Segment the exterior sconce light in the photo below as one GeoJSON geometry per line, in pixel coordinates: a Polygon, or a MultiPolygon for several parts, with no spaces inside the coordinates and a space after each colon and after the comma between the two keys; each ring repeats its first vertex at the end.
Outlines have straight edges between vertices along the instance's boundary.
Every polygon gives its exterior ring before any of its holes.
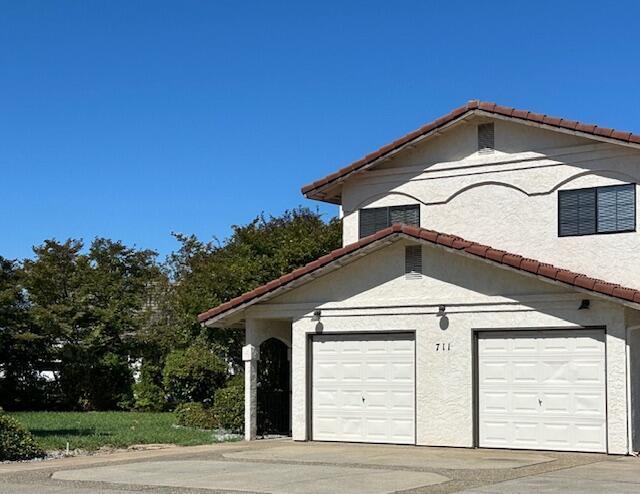
{"type": "Polygon", "coordinates": [[[578,308],[578,310],[586,310],[590,308],[590,300],[588,299],[582,299],[580,305],[578,308]]]}
{"type": "Polygon", "coordinates": [[[317,309],[315,310],[314,311],[311,320],[315,322],[316,322],[320,321],[321,315],[321,310],[317,309]]]}
{"type": "Polygon", "coordinates": [[[438,309],[437,317],[441,317],[445,315],[446,307],[445,305],[440,305],[438,309]]]}

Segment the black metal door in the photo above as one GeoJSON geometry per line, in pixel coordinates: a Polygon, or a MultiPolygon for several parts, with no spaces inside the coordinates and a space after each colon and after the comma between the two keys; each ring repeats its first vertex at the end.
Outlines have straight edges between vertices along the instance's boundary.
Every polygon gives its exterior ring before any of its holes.
{"type": "Polygon", "coordinates": [[[258,407],[257,426],[259,435],[273,434],[284,435],[290,435],[289,411],[290,407],[290,372],[287,345],[276,339],[272,338],[260,344],[260,360],[258,364],[258,372],[257,393],[258,407]]]}

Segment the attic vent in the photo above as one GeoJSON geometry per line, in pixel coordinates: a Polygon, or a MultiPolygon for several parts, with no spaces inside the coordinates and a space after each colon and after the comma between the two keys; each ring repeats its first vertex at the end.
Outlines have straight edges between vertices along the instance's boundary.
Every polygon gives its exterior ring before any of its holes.
{"type": "Polygon", "coordinates": [[[405,247],[405,279],[420,279],[422,276],[422,245],[411,245],[405,247]]]}
{"type": "Polygon", "coordinates": [[[493,152],[494,148],[494,138],[495,134],[494,129],[494,123],[487,123],[478,125],[478,151],[481,153],[488,153],[493,152]]]}

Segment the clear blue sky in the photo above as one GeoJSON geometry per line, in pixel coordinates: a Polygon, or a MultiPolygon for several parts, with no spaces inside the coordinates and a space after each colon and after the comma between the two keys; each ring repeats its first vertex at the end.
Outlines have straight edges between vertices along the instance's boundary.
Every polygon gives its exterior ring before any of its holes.
{"type": "Polygon", "coordinates": [[[261,212],[277,214],[301,204],[319,208],[328,215],[336,214],[336,208],[302,199],[299,186],[321,177],[468,100],[476,98],[640,132],[640,62],[638,21],[640,14],[639,2],[541,1],[476,2],[462,1],[158,1],[4,1],[0,1],[0,162],[1,176],[0,255],[11,258],[31,256],[31,246],[49,238],[106,236],[165,254],[177,246],[169,232],[196,233],[200,238],[227,237],[231,224],[243,224],[261,212]]]}

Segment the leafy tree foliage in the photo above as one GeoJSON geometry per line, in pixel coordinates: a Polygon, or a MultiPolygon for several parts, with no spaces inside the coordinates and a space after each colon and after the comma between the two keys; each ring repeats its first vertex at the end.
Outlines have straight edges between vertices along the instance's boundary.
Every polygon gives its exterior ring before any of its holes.
{"type": "MultiPolygon", "coordinates": [[[[277,217],[266,218],[261,215],[246,226],[233,226],[233,235],[222,245],[216,242],[203,243],[193,236],[175,235],[181,244],[180,248],[168,258],[168,269],[170,278],[176,281],[173,306],[176,319],[171,326],[188,340],[201,332],[194,315],[242,294],[308,263],[341,245],[341,223],[335,218],[325,224],[320,214],[305,208],[297,208],[277,217]]],[[[239,331],[212,330],[206,333],[212,341],[218,344],[224,358],[237,368],[241,365],[240,352],[244,335],[239,331]]]]}
{"type": "Polygon", "coordinates": [[[62,243],[49,239],[41,246],[34,248],[35,258],[24,262],[24,285],[28,292],[33,320],[49,343],[50,352],[59,372],[59,380],[66,407],[85,409],[110,409],[126,407],[131,404],[133,379],[128,359],[135,353],[135,336],[145,321],[144,314],[148,307],[147,288],[161,274],[155,263],[156,254],[151,251],[138,251],[106,239],[95,239],[86,254],[82,252],[83,244],[75,239],[62,243]]]}
{"type": "Polygon", "coordinates": [[[192,236],[175,234],[180,246],[164,263],[158,263],[156,252],[128,247],[119,242],[97,237],[86,247],[81,240],[69,239],[63,242],[51,239],[34,248],[34,257],[21,263],[0,258],[0,405],[8,409],[51,408],[104,410],[133,407],[146,410],[159,410],[183,402],[210,402],[218,389],[221,396],[237,394],[238,385],[225,388],[227,382],[241,370],[240,352],[244,334],[236,329],[220,330],[203,329],[196,320],[197,314],[293,270],[340,246],[341,230],[339,220],[323,221],[320,214],[305,208],[297,208],[277,217],[260,216],[245,226],[233,226],[231,236],[224,241],[203,242],[192,236]],[[55,381],[49,382],[42,378],[42,370],[54,371],[55,381]],[[141,363],[139,382],[134,384],[134,364],[141,363]]]}
{"type": "Polygon", "coordinates": [[[0,381],[0,406],[6,408],[37,408],[40,403],[45,400],[43,384],[38,375],[39,368],[48,360],[49,349],[41,333],[32,325],[31,316],[25,293],[21,286],[22,274],[17,263],[0,257],[0,374],[4,377],[0,381]]]}
{"type": "Polygon", "coordinates": [[[214,353],[213,348],[200,341],[183,350],[174,350],[167,357],[163,373],[163,383],[170,402],[175,403],[198,402],[211,402],[215,391],[224,383],[227,375],[227,367],[224,361],[214,353]]]}

